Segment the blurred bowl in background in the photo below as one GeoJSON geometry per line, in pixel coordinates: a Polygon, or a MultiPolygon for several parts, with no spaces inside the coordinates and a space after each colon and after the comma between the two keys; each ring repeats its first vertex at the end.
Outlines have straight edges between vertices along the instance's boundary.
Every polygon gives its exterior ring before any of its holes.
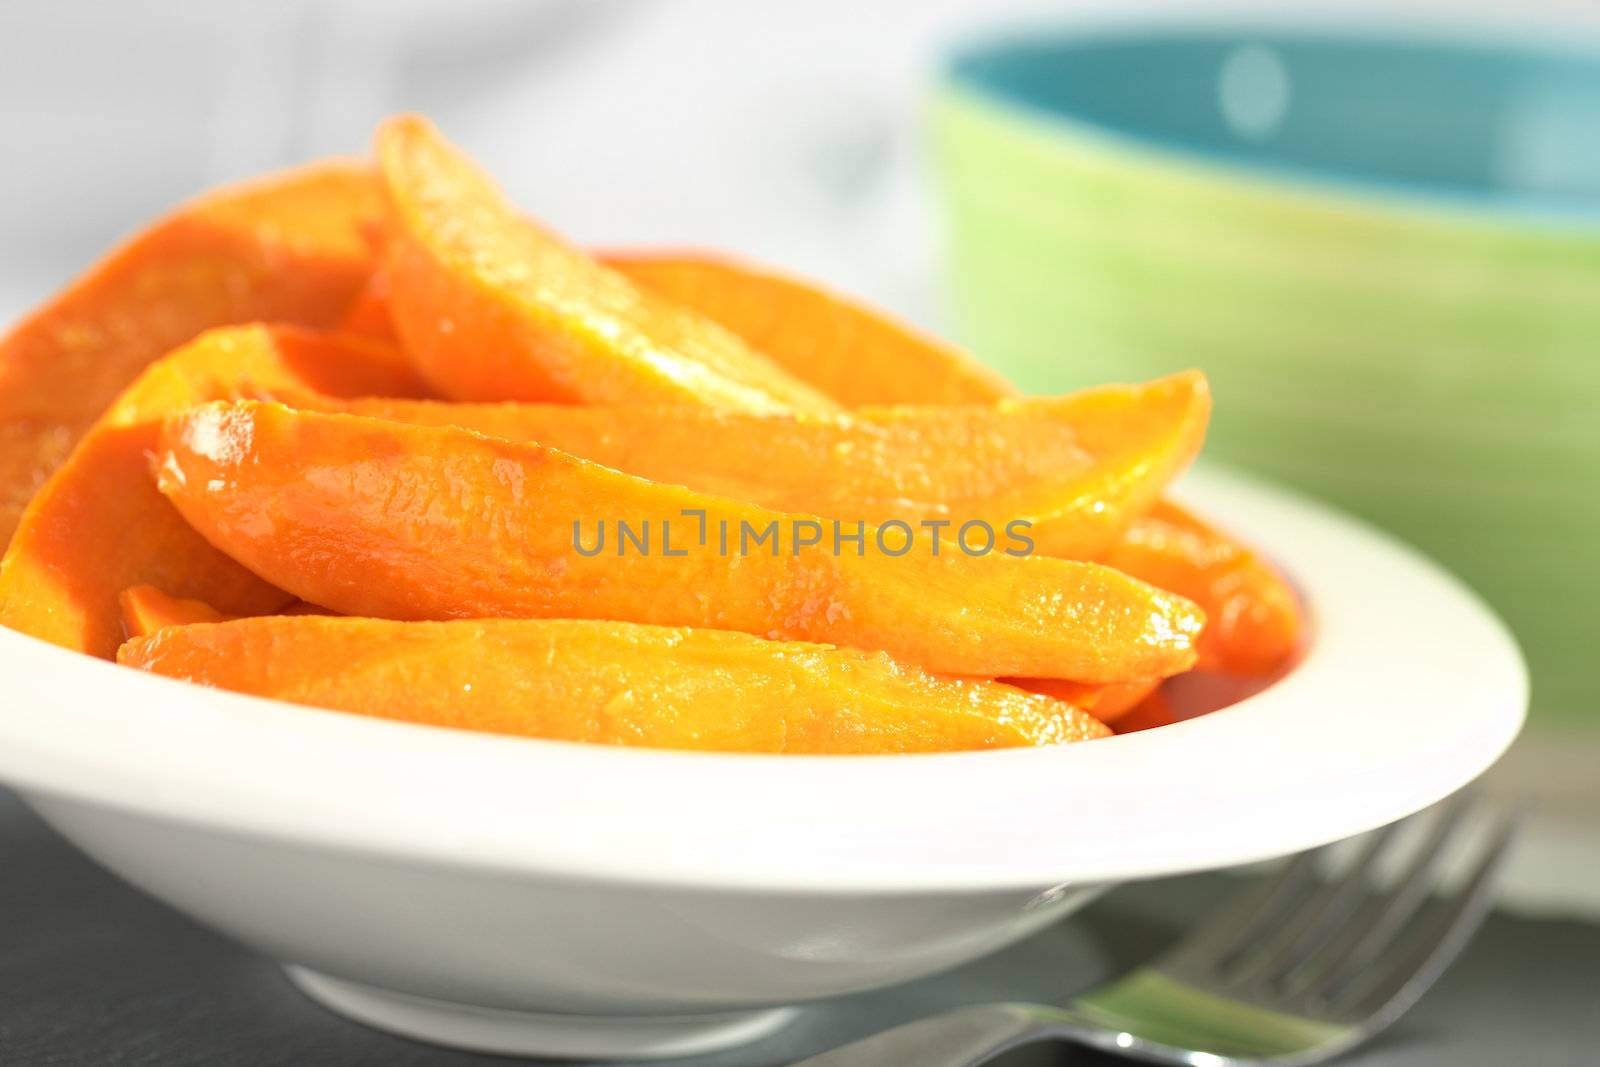
{"type": "MultiPolygon", "coordinates": [[[[1207,454],[1295,484],[1372,518],[1432,553],[1485,594],[1515,629],[1532,663],[1535,732],[1600,740],[1593,656],[1600,589],[1600,204],[1600,53],[1266,29],[1258,32],[1157,29],[1015,39],[966,51],[947,65],[933,111],[948,210],[957,317],[965,341],[1029,391],[1059,391],[1108,380],[1141,379],[1196,365],[1212,375],[1218,400],[1207,454]]],[[[1591,762],[1581,787],[1596,795],[1591,762]]]]}

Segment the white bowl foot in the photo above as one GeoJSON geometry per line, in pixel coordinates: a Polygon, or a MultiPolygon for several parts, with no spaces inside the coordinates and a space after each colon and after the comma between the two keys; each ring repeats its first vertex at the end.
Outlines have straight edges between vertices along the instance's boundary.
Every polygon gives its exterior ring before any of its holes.
{"type": "Polygon", "coordinates": [[[763,1038],[783,1027],[797,1014],[794,1008],[783,1008],[746,1012],[674,1016],[621,1016],[549,1014],[480,1007],[390,991],[326,975],[288,963],[283,967],[291,981],[307,996],[336,1013],[368,1026],[428,1043],[493,1054],[611,1059],[663,1058],[698,1054],[735,1046],[763,1038]]]}

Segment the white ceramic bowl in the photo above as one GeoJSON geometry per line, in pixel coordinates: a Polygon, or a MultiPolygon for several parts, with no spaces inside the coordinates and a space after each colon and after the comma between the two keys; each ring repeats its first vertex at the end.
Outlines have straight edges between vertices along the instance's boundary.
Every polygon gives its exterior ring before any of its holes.
{"type": "Polygon", "coordinates": [[[1227,709],[1167,728],[1063,748],[901,757],[765,757],[634,750],[495,737],[292,707],[135,673],[0,630],[0,773],[60,832],[114,872],[199,919],[284,962],[307,993],[354,1018],[424,1039],[487,1050],[565,1055],[670,1055],[729,1045],[780,1026],[790,1003],[894,983],[957,964],[1027,936],[1115,882],[1258,860],[1349,836],[1421,809],[1473,779],[1503,751],[1523,720],[1526,678],[1515,645],[1478,600],[1427,562],[1367,528],[1275,490],[1216,473],[1190,479],[1188,497],[1270,549],[1307,594],[1315,634],[1306,660],[1272,688],[1227,709]]]}

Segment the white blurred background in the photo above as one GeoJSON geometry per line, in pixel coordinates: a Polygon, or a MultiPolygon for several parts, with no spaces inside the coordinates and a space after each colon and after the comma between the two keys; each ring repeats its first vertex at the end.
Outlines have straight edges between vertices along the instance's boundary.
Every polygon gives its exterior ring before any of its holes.
{"type": "Polygon", "coordinates": [[[751,255],[823,278],[935,327],[940,327],[936,230],[920,142],[920,108],[942,52],[971,35],[1042,23],[1163,15],[1224,20],[1244,9],[1299,20],[1405,20],[1506,31],[1600,34],[1600,4],[1587,0],[1410,0],[1360,4],[1318,0],[1275,4],[1018,0],[754,0],[224,0],[184,3],[167,0],[7,0],[0,10],[0,320],[7,320],[50,293],[131,228],[206,186],[325,155],[363,152],[376,119],[396,110],[423,110],[502,179],[525,208],[576,239],[592,243],[710,245],[751,255]]]}

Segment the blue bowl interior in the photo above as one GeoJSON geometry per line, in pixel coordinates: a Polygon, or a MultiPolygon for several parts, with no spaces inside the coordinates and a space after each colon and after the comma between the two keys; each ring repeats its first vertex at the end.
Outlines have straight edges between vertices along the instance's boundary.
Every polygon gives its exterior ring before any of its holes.
{"type": "Polygon", "coordinates": [[[1033,39],[984,47],[956,57],[949,72],[957,82],[1027,108],[1169,149],[1321,179],[1384,187],[1389,190],[1600,216],[1600,55],[1554,49],[1276,31],[1242,32],[1197,30],[1033,39]]]}

